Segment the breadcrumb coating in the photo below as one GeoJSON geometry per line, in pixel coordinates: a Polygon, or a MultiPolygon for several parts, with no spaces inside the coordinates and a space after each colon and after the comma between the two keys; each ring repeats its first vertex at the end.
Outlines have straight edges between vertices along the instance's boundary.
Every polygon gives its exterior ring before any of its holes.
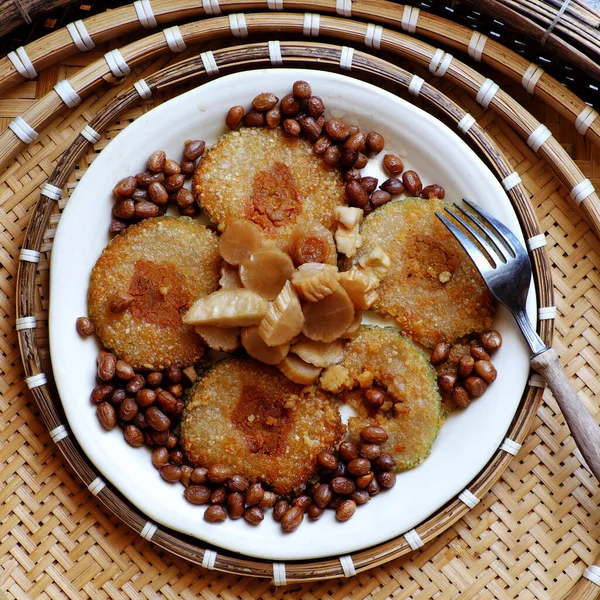
{"type": "Polygon", "coordinates": [[[185,324],[180,320],[194,301],[218,289],[220,257],[218,253],[217,238],[214,232],[188,218],[159,217],[147,219],[131,226],[114,238],[104,250],[92,271],[88,296],[89,315],[104,346],[135,368],[153,370],[165,368],[171,365],[186,366],[198,361],[204,353],[204,347],[193,326],[185,324]],[[114,313],[109,310],[109,301],[115,294],[126,293],[133,295],[133,302],[124,312],[114,313]]]}
{"type": "Polygon", "coordinates": [[[435,215],[435,211],[443,211],[443,202],[436,199],[427,200],[412,198],[389,203],[376,210],[365,219],[362,226],[363,245],[359,251],[357,259],[367,255],[375,246],[380,246],[391,258],[391,267],[378,289],[378,296],[372,307],[375,312],[395,319],[403,333],[420,344],[432,348],[440,341],[451,343],[466,334],[483,331],[491,326],[494,306],[493,299],[479,273],[458,242],[435,215]]]}
{"type": "Polygon", "coordinates": [[[281,249],[287,245],[294,227],[307,225],[312,221],[317,221],[331,231],[335,225],[334,207],[346,204],[345,190],[340,171],[331,167],[312,151],[312,145],[305,139],[285,137],[280,129],[242,128],[225,134],[207,153],[199,165],[194,176],[193,189],[196,199],[222,231],[229,222],[243,217],[257,224],[267,239],[272,239],[281,249]]]}
{"type": "Polygon", "coordinates": [[[302,489],[315,470],[318,452],[336,447],[345,430],[335,401],[331,395],[312,386],[305,387],[292,382],[275,368],[247,358],[231,358],[218,363],[198,381],[188,394],[180,436],[186,457],[195,465],[207,467],[218,464],[229,468],[232,474],[240,474],[253,482],[259,481],[268,484],[277,494],[285,494],[302,489]]]}

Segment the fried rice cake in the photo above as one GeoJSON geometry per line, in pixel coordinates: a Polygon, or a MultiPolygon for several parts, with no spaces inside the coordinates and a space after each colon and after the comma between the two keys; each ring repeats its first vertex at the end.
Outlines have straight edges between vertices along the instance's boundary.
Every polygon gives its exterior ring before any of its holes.
{"type": "Polygon", "coordinates": [[[422,345],[432,348],[440,341],[451,343],[465,335],[485,330],[491,326],[494,307],[494,301],[481,276],[458,242],[435,215],[435,211],[443,211],[443,202],[437,199],[411,198],[388,203],[374,211],[364,220],[361,231],[363,244],[358,253],[357,260],[366,255],[376,246],[380,246],[391,258],[391,268],[378,289],[378,297],[372,307],[377,314],[393,317],[404,334],[422,345]]]}
{"type": "Polygon", "coordinates": [[[302,489],[316,468],[318,453],[335,447],[346,430],[342,424],[336,401],[331,395],[312,386],[306,387],[292,382],[275,368],[248,358],[231,358],[218,363],[203,376],[188,392],[181,428],[180,437],[185,454],[194,465],[209,468],[214,465],[224,465],[232,474],[240,474],[252,482],[267,483],[277,494],[285,494],[302,489]]]}
{"type": "Polygon", "coordinates": [[[280,247],[285,247],[295,226],[317,221],[332,231],[335,225],[334,211],[336,206],[346,204],[345,188],[340,171],[326,164],[323,159],[312,152],[312,145],[305,139],[285,137],[280,129],[242,128],[226,134],[208,151],[196,170],[193,181],[193,190],[198,202],[222,231],[229,222],[243,217],[257,224],[265,237],[272,240],[280,247]]]}
{"type": "Polygon", "coordinates": [[[131,226],[114,238],[104,250],[92,271],[88,295],[88,307],[89,315],[104,346],[136,369],[159,370],[173,365],[186,366],[198,361],[203,356],[204,347],[193,326],[182,323],[182,316],[197,299],[218,289],[219,269],[218,239],[214,232],[186,217],[157,217],[147,219],[131,226]],[[110,312],[110,300],[122,292],[134,298],[123,312],[110,312]]]}
{"type": "Polygon", "coordinates": [[[394,328],[362,325],[357,336],[345,346],[343,362],[324,371],[320,384],[334,393],[342,392],[345,400],[356,409],[357,415],[349,418],[348,427],[351,439],[358,443],[360,439],[360,432],[365,426],[376,425],[385,429],[389,437],[381,448],[396,460],[398,470],[413,468],[419,464],[428,456],[442,424],[442,405],[437,383],[437,376],[424,351],[394,328]],[[386,400],[380,408],[370,406],[365,399],[363,386],[370,385],[380,389],[386,393],[386,400]]]}

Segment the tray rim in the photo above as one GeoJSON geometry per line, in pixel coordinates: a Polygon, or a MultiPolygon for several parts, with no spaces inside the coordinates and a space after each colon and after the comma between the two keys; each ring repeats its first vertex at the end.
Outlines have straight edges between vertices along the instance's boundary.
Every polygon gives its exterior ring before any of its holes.
{"type": "MultiPolygon", "coordinates": [[[[338,560],[325,559],[317,561],[286,562],[291,581],[319,579],[346,575],[338,560]]],[[[314,63],[316,54],[323,64],[338,65],[342,50],[339,46],[320,44],[299,44],[295,42],[282,42],[281,48],[283,55],[314,63]]],[[[413,549],[406,540],[398,545],[397,538],[366,551],[358,551],[353,554],[356,573],[407,553],[413,549]]],[[[256,64],[269,61],[269,45],[262,43],[221,49],[214,52],[220,65],[239,65],[242,58],[256,64]]],[[[145,82],[153,89],[167,83],[169,77],[174,81],[194,77],[205,70],[202,61],[197,58],[174,64],[148,77],[145,82]]],[[[140,533],[148,535],[148,527],[142,518],[123,502],[107,485],[96,494],[109,509],[140,533]]],[[[356,51],[355,69],[374,72],[380,75],[388,70],[395,75],[391,80],[407,88],[412,78],[409,73],[379,58],[356,51]]],[[[222,559],[228,552],[219,551],[214,568],[243,575],[272,576],[274,571],[266,568],[272,561],[251,560],[260,567],[234,557],[227,562],[222,559]]],[[[25,247],[32,250],[38,248],[54,201],[47,196],[42,195],[27,232],[25,247]],[[46,217],[40,219],[40,210],[46,217]]],[[[62,157],[49,181],[57,187],[62,187],[75,160],[85,153],[89,142],[79,135],[62,157]]],[[[131,87],[105,107],[90,123],[97,132],[121,111],[138,101],[139,93],[131,87]],[[118,113],[110,113],[114,107],[118,113]]],[[[32,300],[25,292],[28,288],[32,290],[35,279],[35,263],[21,261],[19,267],[17,317],[27,316],[27,310],[32,307],[32,300]]],[[[527,235],[539,235],[539,229],[522,185],[518,184],[508,192],[511,200],[520,219],[527,217],[524,228],[527,235]]],[[[152,531],[152,539],[163,547],[201,564],[206,561],[206,549],[199,555],[194,545],[181,539],[179,546],[173,547],[170,533],[160,528],[152,531]]],[[[19,330],[19,341],[26,374],[30,378],[41,371],[33,330],[19,330]]],[[[60,439],[59,447],[71,465],[89,487],[95,485],[97,474],[87,465],[81,465],[78,449],[68,435],[60,439]]],[[[542,289],[536,276],[536,286],[540,305],[545,306],[545,301],[552,298],[551,278],[545,251],[541,248],[533,251],[534,272],[544,279],[542,289]]],[[[496,168],[505,176],[512,172],[511,167],[483,130],[476,123],[466,133],[480,149],[487,147],[487,151],[497,163],[496,168]]],[[[56,412],[48,411],[54,401],[46,384],[32,386],[32,391],[51,433],[63,426],[56,412]]],[[[510,430],[517,433],[516,438],[522,440],[527,434],[541,395],[541,389],[530,389],[526,394],[527,415],[519,414],[510,430]]],[[[429,84],[423,84],[421,96],[435,104],[456,121],[460,120],[466,113],[429,84]]],[[[477,495],[488,490],[511,460],[508,455],[497,452],[484,472],[491,468],[494,477],[474,487],[477,495]]],[[[442,531],[435,517],[416,527],[422,540],[426,542],[442,531]]],[[[465,506],[457,499],[444,509],[447,513],[446,527],[450,525],[466,513],[465,506]]],[[[549,341],[553,325],[547,322],[542,322],[542,337],[549,341]]],[[[479,481],[481,474],[474,481],[479,481]]]]}

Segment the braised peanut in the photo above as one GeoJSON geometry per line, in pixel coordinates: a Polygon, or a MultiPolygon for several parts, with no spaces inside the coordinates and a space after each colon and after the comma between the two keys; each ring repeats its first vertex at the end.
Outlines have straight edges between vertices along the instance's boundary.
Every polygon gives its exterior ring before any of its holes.
{"type": "Polygon", "coordinates": [[[383,471],[377,475],[377,480],[380,487],[388,489],[394,486],[396,482],[396,474],[392,471],[383,471]]]}
{"type": "Polygon", "coordinates": [[[114,194],[124,197],[131,197],[131,196],[136,188],[138,183],[135,177],[131,176],[128,176],[117,183],[117,184],[113,190],[114,194]]]}
{"type": "Polygon", "coordinates": [[[489,330],[482,333],[480,337],[482,347],[488,352],[496,350],[501,347],[502,343],[502,338],[499,332],[495,330],[489,330]]]}
{"type": "Polygon", "coordinates": [[[403,183],[407,192],[412,196],[418,196],[421,192],[423,188],[422,183],[418,174],[414,170],[410,170],[403,173],[402,177],[403,183]]]}
{"type": "Polygon", "coordinates": [[[134,299],[133,296],[125,292],[121,292],[113,295],[109,300],[109,310],[114,313],[119,313],[123,312],[129,308],[134,299]]]}
{"type": "Polygon", "coordinates": [[[270,128],[275,128],[281,123],[282,117],[281,111],[279,107],[274,107],[266,112],[265,117],[266,124],[270,128]]]}
{"type": "Polygon", "coordinates": [[[347,466],[348,472],[352,475],[356,477],[366,475],[371,471],[371,465],[370,461],[364,458],[356,458],[349,462],[347,466]]]}
{"type": "Polygon", "coordinates": [[[423,188],[420,194],[422,198],[426,199],[430,199],[434,198],[443,199],[445,196],[445,191],[443,187],[437,184],[433,184],[427,186],[423,188]]]}
{"type": "Polygon", "coordinates": [[[370,199],[371,204],[376,208],[390,202],[392,198],[391,194],[383,190],[376,190],[371,194],[370,199]]]}
{"type": "Polygon", "coordinates": [[[376,154],[380,152],[384,149],[384,144],[385,144],[383,136],[377,132],[373,131],[367,134],[366,141],[366,148],[369,153],[376,154]]]}
{"type": "Polygon", "coordinates": [[[124,421],[132,421],[138,413],[138,406],[133,398],[127,397],[122,402],[119,407],[119,417],[124,421]]]}
{"type": "Polygon", "coordinates": [[[158,206],[152,202],[148,201],[139,201],[135,206],[135,216],[142,219],[154,217],[158,216],[160,211],[158,206]]]}
{"type": "Polygon", "coordinates": [[[124,437],[127,443],[134,447],[141,447],[144,443],[144,436],[141,430],[136,426],[132,424],[129,424],[124,427],[124,437]]]}
{"type": "Polygon", "coordinates": [[[396,465],[395,460],[388,454],[382,454],[372,462],[373,467],[378,471],[386,471],[394,469],[396,465]]]}
{"type": "Polygon", "coordinates": [[[385,401],[386,397],[385,393],[378,389],[370,388],[365,391],[364,394],[366,400],[369,405],[375,408],[382,406],[385,401]]]}
{"type": "Polygon", "coordinates": [[[480,377],[487,383],[492,383],[496,379],[497,375],[497,370],[490,361],[484,360],[480,360],[475,362],[474,367],[476,374],[480,377]]]}
{"type": "Polygon", "coordinates": [[[95,404],[99,404],[108,398],[113,390],[113,386],[105,384],[100,384],[93,389],[91,393],[91,401],[95,404]]]}
{"type": "Polygon", "coordinates": [[[354,514],[356,510],[356,502],[350,499],[346,499],[336,508],[336,518],[340,521],[344,522],[350,519],[354,514]]]}
{"type": "Polygon", "coordinates": [[[214,523],[226,521],[227,514],[224,508],[220,505],[211,505],[205,510],[203,519],[209,522],[214,523]]]}
{"type": "Polygon", "coordinates": [[[146,414],[146,419],[151,428],[157,431],[167,431],[170,426],[170,419],[159,409],[154,406],[152,406],[147,409],[146,414]]]}
{"type": "Polygon", "coordinates": [[[99,404],[97,408],[97,415],[102,425],[106,429],[113,429],[116,425],[117,422],[116,415],[114,408],[108,402],[104,402],[99,404]]]}
{"type": "Polygon", "coordinates": [[[147,167],[149,171],[154,172],[158,172],[162,171],[165,165],[166,159],[166,153],[161,150],[157,150],[150,155],[147,162],[147,167]]]}
{"type": "Polygon", "coordinates": [[[359,445],[359,454],[363,457],[369,460],[373,460],[377,458],[381,455],[381,448],[378,444],[374,443],[364,443],[359,445]]]}
{"type": "Polygon", "coordinates": [[[148,187],[148,194],[149,198],[152,202],[158,206],[163,206],[167,204],[169,199],[169,196],[165,188],[161,183],[157,182],[152,182],[148,187]]]}
{"type": "Polygon", "coordinates": [[[296,506],[289,509],[281,518],[281,522],[282,528],[284,532],[291,532],[298,528],[302,522],[304,518],[304,513],[301,508],[296,506]]]}
{"type": "Polygon", "coordinates": [[[339,452],[342,459],[348,462],[357,457],[358,457],[358,448],[354,442],[347,440],[340,443],[339,448],[339,452]]]}
{"type": "Polygon", "coordinates": [[[288,116],[295,115],[299,112],[301,107],[299,102],[292,94],[288,94],[282,98],[280,105],[281,111],[284,115],[288,116]]]}
{"type": "Polygon", "coordinates": [[[205,142],[201,140],[194,140],[192,141],[187,141],[185,144],[183,154],[184,158],[191,161],[195,160],[201,156],[205,149],[205,142]]]}
{"type": "Polygon", "coordinates": [[[475,345],[471,345],[470,350],[471,356],[476,360],[485,360],[489,361],[490,357],[483,347],[475,345]]]}
{"type": "Polygon", "coordinates": [[[212,494],[211,489],[204,485],[192,484],[187,487],[184,492],[184,496],[190,503],[198,505],[209,504],[212,494]]]}
{"type": "Polygon", "coordinates": [[[208,470],[208,479],[214,483],[222,484],[225,483],[228,479],[230,475],[229,469],[225,465],[212,465],[208,470]]]}
{"type": "Polygon", "coordinates": [[[175,483],[179,481],[181,477],[181,468],[176,465],[168,464],[160,469],[160,474],[162,478],[166,481],[170,483],[175,483]]]}
{"type": "Polygon", "coordinates": [[[292,119],[285,119],[283,122],[283,128],[284,134],[290,137],[299,137],[301,130],[300,124],[296,120],[292,119]]]}
{"type": "Polygon", "coordinates": [[[229,129],[233,130],[237,128],[241,123],[245,113],[243,106],[235,106],[230,108],[227,114],[226,119],[226,124],[229,129]]]}
{"type": "Polygon", "coordinates": [[[95,330],[94,325],[90,319],[86,317],[79,317],[76,321],[76,329],[79,335],[84,336],[89,336],[93,334],[95,330]]]}
{"type": "Polygon", "coordinates": [[[115,370],[117,377],[125,381],[131,380],[135,375],[133,368],[126,362],[122,360],[117,360],[116,363],[115,370]]]}
{"type": "Polygon", "coordinates": [[[457,380],[456,376],[451,374],[446,374],[438,377],[438,382],[439,386],[443,392],[447,394],[451,394],[453,388],[457,380]]]}
{"type": "Polygon", "coordinates": [[[255,109],[251,109],[244,117],[243,121],[246,126],[251,127],[260,127],[264,126],[265,122],[265,114],[255,109]]]}
{"type": "Polygon", "coordinates": [[[116,357],[112,353],[106,352],[101,352],[98,358],[97,374],[100,380],[105,381],[109,381],[115,376],[116,366],[116,357]]]}
{"type": "Polygon", "coordinates": [[[375,190],[377,188],[378,180],[377,178],[370,176],[366,176],[360,178],[359,182],[367,194],[372,194],[375,190]]]}
{"type": "Polygon", "coordinates": [[[358,181],[352,181],[346,183],[346,194],[348,201],[350,205],[356,207],[361,208],[367,205],[369,201],[368,194],[358,181]]]}
{"type": "Polygon", "coordinates": [[[450,352],[450,345],[445,342],[439,342],[434,348],[430,357],[430,361],[432,365],[438,365],[448,360],[450,352]]]}
{"type": "Polygon", "coordinates": [[[244,504],[244,499],[242,494],[238,492],[234,492],[229,494],[227,498],[227,511],[230,518],[234,520],[241,518],[244,514],[245,507],[244,504]]]}
{"type": "Polygon", "coordinates": [[[456,405],[462,408],[466,408],[470,403],[470,398],[469,394],[465,388],[460,386],[455,386],[452,391],[452,399],[456,405]]]}
{"type": "Polygon", "coordinates": [[[114,205],[113,212],[114,216],[120,219],[124,219],[125,220],[130,219],[134,216],[135,212],[135,202],[130,199],[121,199],[114,205]]]}
{"type": "Polygon", "coordinates": [[[273,518],[279,523],[290,508],[289,502],[285,500],[279,500],[275,505],[273,511],[273,518]]]}
{"type": "Polygon", "coordinates": [[[474,368],[475,360],[470,356],[466,355],[461,357],[459,361],[457,370],[459,376],[465,378],[469,377],[472,373],[474,368]]]}
{"type": "Polygon", "coordinates": [[[325,483],[322,483],[317,486],[313,496],[314,501],[319,507],[324,508],[327,506],[333,497],[333,492],[330,485],[325,483]]]}
{"type": "Polygon", "coordinates": [[[320,117],[324,113],[325,107],[323,102],[321,98],[316,96],[312,96],[308,98],[307,105],[308,112],[312,118],[316,119],[320,117]]]}
{"type": "Polygon", "coordinates": [[[350,134],[350,130],[347,124],[342,120],[337,118],[333,118],[325,121],[325,129],[330,138],[337,141],[342,141],[348,138],[350,134]]]}
{"type": "Polygon", "coordinates": [[[312,94],[312,90],[310,85],[307,81],[300,80],[293,83],[293,95],[297,98],[302,99],[306,99],[306,100],[310,98],[312,94]]]}
{"type": "Polygon", "coordinates": [[[487,388],[487,384],[483,378],[475,376],[471,376],[466,379],[464,383],[464,387],[471,396],[476,397],[483,395],[487,388]]]}
{"type": "Polygon", "coordinates": [[[367,443],[380,444],[384,443],[388,439],[388,435],[384,428],[376,426],[371,425],[363,428],[360,433],[360,439],[367,443]]]}
{"type": "Polygon", "coordinates": [[[401,174],[404,169],[403,161],[397,155],[393,154],[386,154],[383,159],[383,168],[389,175],[393,177],[401,174]]]}

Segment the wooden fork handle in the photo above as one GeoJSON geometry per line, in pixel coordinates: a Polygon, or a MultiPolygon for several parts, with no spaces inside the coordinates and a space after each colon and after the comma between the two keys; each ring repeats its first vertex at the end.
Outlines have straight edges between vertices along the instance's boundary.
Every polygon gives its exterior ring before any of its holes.
{"type": "Polygon", "coordinates": [[[553,348],[549,348],[531,359],[531,366],[545,378],[566,420],[574,440],[590,469],[600,482],[600,427],[570,383],[560,363],[557,351],[553,348]]]}

